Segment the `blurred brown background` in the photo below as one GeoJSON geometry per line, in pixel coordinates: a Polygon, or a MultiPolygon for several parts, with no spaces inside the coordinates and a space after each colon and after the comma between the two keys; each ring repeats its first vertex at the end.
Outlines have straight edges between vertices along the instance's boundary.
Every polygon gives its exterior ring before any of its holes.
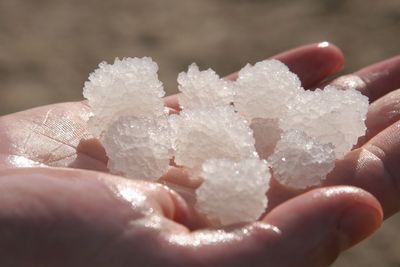
{"type": "MultiPolygon", "coordinates": [[[[103,60],[110,61],[116,57],[133,56],[150,56],[160,64],[160,78],[165,84],[168,93],[176,92],[176,75],[194,61],[202,67],[211,67],[223,75],[238,69],[247,62],[253,62],[289,48],[308,43],[328,40],[338,45],[344,52],[346,59],[345,73],[377,61],[400,54],[400,0],[361,1],[325,0],[273,1],[251,0],[154,0],[132,1],[126,0],[100,1],[68,0],[64,1],[48,0],[0,0],[0,115],[40,105],[64,101],[80,100],[82,86],[89,73],[103,60]]],[[[357,266],[400,266],[400,217],[394,217],[373,237],[346,253],[335,263],[334,267],[357,266]]]]}

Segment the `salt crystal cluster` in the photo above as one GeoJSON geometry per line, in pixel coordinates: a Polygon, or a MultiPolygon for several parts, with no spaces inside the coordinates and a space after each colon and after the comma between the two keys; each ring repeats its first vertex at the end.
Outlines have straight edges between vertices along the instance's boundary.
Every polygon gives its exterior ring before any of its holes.
{"type": "Polygon", "coordinates": [[[237,80],[235,84],[236,89],[234,99],[234,104],[237,111],[248,119],[259,118],[278,118],[285,115],[288,109],[287,102],[302,91],[301,87],[301,83],[297,75],[291,72],[286,65],[276,60],[266,60],[257,63],[252,67],[249,63],[239,71],[237,80]]]}
{"type": "Polygon", "coordinates": [[[155,180],[168,170],[170,159],[172,156],[171,130],[168,120],[165,116],[165,110],[162,98],[165,94],[163,87],[157,76],[158,66],[151,58],[145,57],[143,58],[133,58],[115,59],[114,64],[100,63],[99,68],[91,74],[83,89],[83,94],[87,99],[92,111],[92,115],[88,123],[89,129],[93,135],[100,138],[109,158],[108,167],[113,173],[118,173],[130,178],[155,180]]]}
{"type": "Polygon", "coordinates": [[[220,78],[213,70],[209,69],[204,71],[200,71],[197,65],[193,63],[189,67],[187,72],[183,72],[178,75],[178,87],[180,92],[183,92],[179,96],[179,102],[182,109],[212,106],[229,105],[233,100],[234,91],[232,82],[220,78]]]}
{"type": "Polygon", "coordinates": [[[248,121],[236,112],[232,104],[234,93],[233,83],[221,79],[211,70],[200,71],[196,65],[191,65],[186,73],[179,74],[178,79],[180,93],[179,98],[182,110],[179,115],[172,116],[172,123],[176,136],[174,140],[175,158],[175,163],[188,171],[190,177],[202,176],[203,182],[196,192],[197,200],[196,207],[199,212],[205,214],[210,220],[224,224],[257,219],[267,207],[266,191],[268,190],[270,174],[265,161],[259,159],[255,149],[255,140],[248,121]]]}
{"type": "Polygon", "coordinates": [[[297,188],[304,188],[311,186],[318,185],[323,177],[333,169],[335,157],[334,151],[334,147],[331,143],[325,144],[321,144],[317,138],[307,136],[304,132],[296,130],[290,130],[283,133],[280,140],[276,143],[275,153],[268,159],[270,164],[274,166],[273,171],[274,175],[279,178],[281,183],[297,188]]]}
{"type": "Polygon", "coordinates": [[[120,174],[130,178],[156,180],[167,172],[171,161],[187,171],[189,179],[201,177],[203,181],[196,191],[196,209],[207,216],[211,221],[225,224],[258,219],[267,207],[266,193],[271,175],[283,185],[300,189],[318,185],[334,167],[335,160],[351,150],[359,137],[365,133],[365,119],[369,100],[353,88],[341,91],[330,85],[323,90],[307,91],[302,88],[299,78],[282,63],[276,60],[266,60],[253,65],[249,64],[239,71],[237,81],[227,81],[221,78],[211,69],[201,71],[196,64],[190,65],[187,72],[180,73],[178,77],[179,98],[181,109],[180,114],[167,115],[163,103],[164,90],[157,76],[158,66],[149,58],[128,58],[122,60],[116,59],[113,65],[102,63],[85,84],[84,93],[93,112],[88,125],[93,135],[99,138],[106,150],[109,160],[108,166],[111,172],[120,174]]]}
{"type": "Polygon", "coordinates": [[[289,110],[287,116],[281,120],[280,126],[283,130],[294,129],[300,130],[311,136],[316,137],[322,143],[331,143],[335,148],[336,156],[339,158],[345,155],[357,143],[358,137],[364,135],[366,128],[364,121],[368,107],[368,99],[359,92],[353,89],[345,90],[339,90],[332,86],[326,86],[324,90],[318,89],[314,91],[304,91],[297,97],[288,102],[289,110]]]}
{"type": "Polygon", "coordinates": [[[368,99],[353,88],[346,90],[340,90],[332,86],[327,86],[324,90],[318,89],[314,91],[304,90],[301,86],[297,76],[291,72],[283,63],[275,60],[268,60],[257,63],[253,66],[248,65],[239,72],[236,84],[236,93],[234,97],[234,104],[238,111],[250,120],[256,137],[256,149],[261,157],[269,159],[275,178],[284,185],[296,188],[306,188],[318,184],[333,168],[335,159],[343,157],[357,142],[358,138],[366,132],[365,121],[368,105],[368,99]],[[302,160],[301,164],[295,164],[289,167],[284,156],[296,142],[304,143],[302,147],[296,147],[297,156],[291,159],[302,160]],[[321,145],[331,145],[334,151],[334,156],[330,151],[322,149],[316,156],[308,157],[313,153],[321,149],[321,145]],[[301,170],[312,170],[315,166],[316,159],[318,163],[318,171],[308,174],[308,179],[301,170]],[[296,130],[297,134],[291,134],[286,131],[296,130]],[[280,131],[280,137],[276,137],[280,131]],[[268,137],[268,141],[262,140],[268,137]]]}
{"type": "Polygon", "coordinates": [[[85,82],[83,90],[83,94],[92,110],[93,115],[89,122],[90,129],[93,134],[98,137],[108,128],[110,124],[121,116],[150,117],[156,117],[164,114],[164,107],[162,98],[165,94],[162,83],[158,79],[157,72],[159,67],[151,58],[145,57],[143,58],[125,58],[121,60],[116,57],[114,64],[100,63],[99,68],[89,75],[89,81],[85,82]]]}
{"type": "Polygon", "coordinates": [[[168,171],[170,160],[173,156],[172,145],[172,131],[167,116],[162,116],[157,119],[130,117],[123,116],[118,118],[117,120],[110,124],[101,141],[106,150],[109,157],[108,165],[109,169],[126,177],[139,178],[152,180],[156,180],[168,171]]]}
{"type": "Polygon", "coordinates": [[[217,106],[217,107],[186,109],[182,110],[179,115],[175,115],[174,126],[176,130],[176,138],[174,143],[175,153],[175,163],[187,169],[191,177],[196,178],[200,173],[201,167],[205,160],[212,158],[225,158],[237,161],[248,158],[256,157],[255,142],[252,131],[249,126],[247,121],[234,111],[233,106],[217,106]]]}
{"type": "Polygon", "coordinates": [[[201,176],[204,180],[202,186],[196,191],[197,199],[196,208],[204,214],[206,214],[211,221],[219,221],[223,224],[228,224],[248,220],[257,220],[265,210],[267,203],[267,199],[265,195],[270,176],[267,163],[259,159],[254,158],[240,161],[236,161],[225,159],[210,159],[204,162],[202,169],[201,176]]]}

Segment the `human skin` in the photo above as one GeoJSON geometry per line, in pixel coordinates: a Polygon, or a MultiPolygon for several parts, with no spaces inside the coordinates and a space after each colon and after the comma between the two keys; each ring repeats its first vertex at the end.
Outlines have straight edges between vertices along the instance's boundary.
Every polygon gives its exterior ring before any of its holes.
{"type": "MultiPolygon", "coordinates": [[[[270,210],[258,221],[216,228],[211,228],[193,212],[189,203],[175,192],[160,184],[129,180],[107,173],[107,159],[101,145],[87,133],[86,125],[89,109],[84,102],[64,103],[41,107],[0,117],[0,266],[101,266],[312,266],[327,266],[344,250],[363,240],[378,228],[383,217],[387,218],[399,210],[400,200],[397,185],[400,175],[397,165],[400,155],[399,114],[400,88],[400,56],[363,69],[349,76],[340,77],[331,83],[339,86],[356,81],[360,91],[369,97],[371,102],[368,113],[366,137],[361,139],[357,147],[342,159],[324,183],[324,187],[301,192],[285,188],[274,182],[269,193],[270,210]]],[[[343,63],[342,53],[334,46],[324,43],[305,46],[274,56],[298,74],[305,88],[314,88],[340,69],[343,63]]],[[[190,188],[179,169],[172,168],[165,180],[178,182],[190,188]]],[[[165,99],[166,105],[177,112],[177,97],[173,96],[165,99]]],[[[236,78],[233,73],[228,79],[236,78]]]]}

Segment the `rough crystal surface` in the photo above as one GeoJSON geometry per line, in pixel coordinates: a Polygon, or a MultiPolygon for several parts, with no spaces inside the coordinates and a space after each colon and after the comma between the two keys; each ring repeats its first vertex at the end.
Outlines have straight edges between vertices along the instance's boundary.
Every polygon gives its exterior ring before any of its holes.
{"type": "Polygon", "coordinates": [[[286,114],[288,100],[301,91],[301,83],[298,77],[288,69],[288,67],[279,61],[275,60],[267,60],[256,63],[255,66],[247,65],[239,71],[237,80],[235,84],[236,89],[234,101],[235,106],[239,113],[249,119],[256,118],[280,118],[286,114]]]}
{"type": "Polygon", "coordinates": [[[224,81],[211,69],[201,71],[194,63],[178,77],[180,94],[179,99],[182,109],[181,114],[166,115],[162,98],[165,94],[162,85],[157,76],[158,66],[150,57],[117,59],[113,64],[101,63],[85,83],[84,92],[92,111],[88,126],[93,135],[99,138],[106,150],[109,161],[108,166],[111,172],[135,179],[156,180],[168,171],[171,158],[178,165],[187,169],[190,177],[203,177],[203,183],[196,192],[197,198],[196,208],[213,220],[226,224],[257,219],[265,210],[267,203],[265,194],[269,185],[270,174],[266,161],[260,160],[257,154],[263,159],[268,158],[274,175],[281,184],[296,188],[305,188],[319,184],[334,167],[335,158],[340,157],[350,150],[360,136],[365,133],[365,121],[368,105],[368,99],[355,90],[357,84],[350,84],[341,91],[330,85],[323,90],[306,91],[301,87],[300,79],[278,60],[267,60],[246,66],[239,72],[237,82],[224,81]]]}
{"type": "Polygon", "coordinates": [[[211,69],[200,71],[197,65],[193,63],[189,67],[187,72],[183,72],[179,74],[178,79],[179,89],[181,93],[179,96],[179,101],[180,105],[183,109],[190,108],[195,108],[211,106],[228,105],[233,101],[233,95],[234,91],[232,87],[232,82],[222,79],[211,69]]]}
{"type": "Polygon", "coordinates": [[[192,109],[181,111],[180,115],[172,116],[172,124],[176,134],[175,145],[175,164],[186,167],[191,176],[196,176],[200,173],[201,166],[206,159],[213,158],[226,158],[234,160],[238,160],[256,156],[254,145],[253,131],[249,128],[247,121],[235,112],[232,106],[192,109]]]}
{"type": "Polygon", "coordinates": [[[212,159],[205,161],[202,167],[201,177],[204,179],[202,184],[196,191],[197,202],[196,207],[200,212],[206,214],[211,221],[218,221],[223,224],[230,224],[239,222],[257,220],[267,207],[267,201],[266,192],[269,187],[270,173],[266,161],[253,158],[254,159],[245,159],[238,162],[227,159],[212,159]]]}
{"type": "Polygon", "coordinates": [[[273,170],[273,175],[280,183],[293,188],[305,188],[319,184],[334,167],[335,159],[334,147],[330,144],[321,144],[318,139],[308,136],[303,132],[295,130],[290,130],[282,134],[281,138],[276,145],[274,154],[269,157],[268,160],[273,170]]]}
{"type": "Polygon", "coordinates": [[[89,75],[89,80],[85,84],[83,91],[83,95],[87,98],[92,111],[93,115],[89,122],[90,131],[96,136],[100,136],[107,128],[109,124],[120,116],[151,117],[163,115],[164,111],[164,107],[162,98],[165,94],[162,84],[157,77],[158,66],[151,58],[146,57],[142,58],[125,58],[121,60],[116,58],[113,64],[108,64],[105,62],[99,63],[99,68],[89,75]]]}
{"type": "Polygon", "coordinates": [[[112,123],[108,128],[101,140],[109,159],[108,166],[111,172],[121,174],[129,178],[138,179],[156,180],[168,170],[170,160],[172,157],[172,148],[171,137],[172,133],[167,116],[162,116],[156,119],[152,118],[121,117],[112,123]]]}
{"type": "Polygon", "coordinates": [[[339,158],[349,151],[356,144],[359,137],[365,134],[366,129],[365,122],[366,115],[368,108],[368,98],[355,89],[339,90],[332,86],[328,86],[323,90],[305,91],[287,103],[289,110],[287,116],[279,122],[283,130],[294,129],[300,130],[311,136],[316,137],[322,143],[330,143],[334,145],[336,156],[339,158]]]}

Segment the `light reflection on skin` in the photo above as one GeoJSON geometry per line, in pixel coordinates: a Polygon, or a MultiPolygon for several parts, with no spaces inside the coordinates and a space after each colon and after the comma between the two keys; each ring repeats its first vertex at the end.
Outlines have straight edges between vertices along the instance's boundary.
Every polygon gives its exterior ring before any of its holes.
{"type": "Polygon", "coordinates": [[[168,238],[168,242],[169,242],[175,245],[184,246],[191,246],[196,247],[202,245],[210,245],[223,243],[233,241],[240,241],[242,238],[242,236],[238,234],[230,232],[226,232],[222,230],[203,230],[198,232],[194,232],[191,234],[186,233],[180,234],[173,234],[168,238]]]}
{"type": "Polygon", "coordinates": [[[154,213],[155,211],[151,206],[151,204],[147,196],[138,188],[134,185],[132,181],[128,181],[120,179],[118,182],[112,182],[108,179],[105,179],[99,175],[98,179],[105,183],[116,196],[119,199],[127,203],[135,210],[140,212],[141,216],[147,216],[154,213]]]}
{"type": "MultiPolygon", "coordinates": [[[[160,216],[155,214],[155,215],[146,216],[139,219],[134,220],[129,223],[130,226],[132,226],[132,229],[140,229],[140,227],[144,227],[148,229],[153,229],[158,230],[163,228],[165,219],[164,219],[160,216]]],[[[151,209],[153,213],[155,212],[153,211],[155,210],[151,209]]]]}
{"type": "Polygon", "coordinates": [[[172,244],[182,246],[194,246],[194,247],[202,245],[213,245],[235,241],[240,241],[249,236],[253,234],[258,230],[272,233],[275,235],[281,235],[281,231],[276,227],[272,225],[264,223],[259,222],[257,223],[249,224],[248,226],[242,227],[232,231],[227,231],[222,229],[214,230],[204,230],[196,231],[191,233],[173,234],[169,236],[168,241],[172,244]]]}
{"type": "Polygon", "coordinates": [[[8,156],[7,157],[6,163],[7,162],[13,167],[23,168],[24,167],[45,167],[45,165],[38,162],[34,161],[22,156],[12,155],[8,156]]]}
{"type": "Polygon", "coordinates": [[[144,194],[133,187],[128,185],[122,184],[117,184],[117,192],[121,198],[131,203],[136,203],[139,205],[144,202],[147,198],[144,194]]]}
{"type": "Polygon", "coordinates": [[[319,42],[318,47],[323,48],[328,47],[330,45],[329,42],[325,41],[320,43],[319,42]]]}
{"type": "Polygon", "coordinates": [[[360,77],[356,75],[344,75],[334,80],[331,84],[331,85],[343,90],[351,89],[355,89],[358,90],[366,87],[366,83],[360,77]]]}
{"type": "MultiPolygon", "coordinates": [[[[348,193],[348,194],[356,192],[361,192],[361,189],[359,189],[351,187],[341,187],[339,188],[329,188],[323,191],[323,195],[330,198],[330,197],[334,197],[333,198],[339,195],[342,195],[348,193]]],[[[319,192],[315,194],[315,197],[319,197],[321,194],[320,192],[319,192]]]]}

